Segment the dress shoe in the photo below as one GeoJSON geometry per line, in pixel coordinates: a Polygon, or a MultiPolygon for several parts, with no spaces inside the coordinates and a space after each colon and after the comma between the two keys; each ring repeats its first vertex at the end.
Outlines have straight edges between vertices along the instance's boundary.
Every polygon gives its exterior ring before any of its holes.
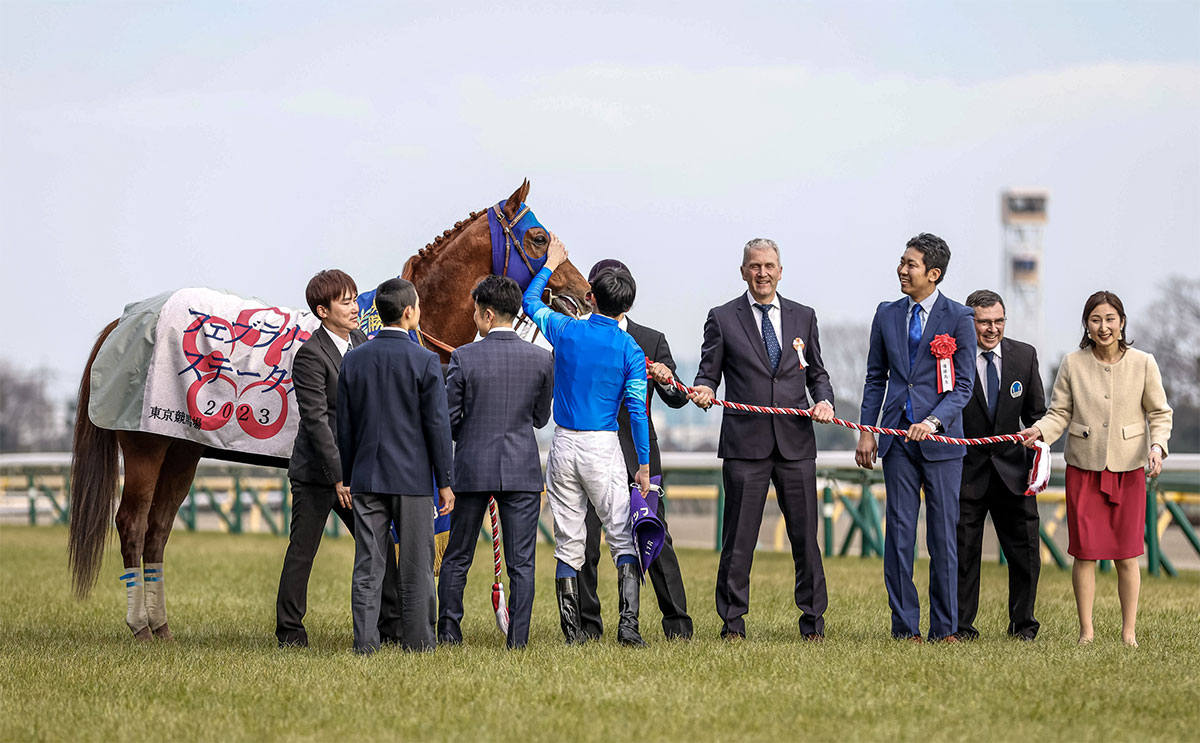
{"type": "Polygon", "coordinates": [[[956,634],[952,634],[937,638],[931,637],[928,642],[942,644],[958,644],[961,642],[956,634]]]}
{"type": "Polygon", "coordinates": [[[811,643],[819,643],[823,642],[825,638],[823,634],[815,632],[811,633],[802,634],[802,640],[811,643]]]}
{"type": "Polygon", "coordinates": [[[731,643],[737,643],[745,641],[746,637],[745,633],[732,631],[727,632],[723,631],[721,634],[721,640],[731,643]]]}

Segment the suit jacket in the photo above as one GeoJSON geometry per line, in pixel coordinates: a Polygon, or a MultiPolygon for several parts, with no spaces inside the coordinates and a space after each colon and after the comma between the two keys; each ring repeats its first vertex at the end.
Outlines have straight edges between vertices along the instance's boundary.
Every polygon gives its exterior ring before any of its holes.
{"type": "Polygon", "coordinates": [[[1081,349],[1064,357],[1055,382],[1050,408],[1045,417],[1035,423],[1047,443],[1052,443],[1065,431],[1069,433],[1065,454],[1066,463],[1085,470],[1123,472],[1145,466],[1151,444],[1160,444],[1165,456],[1173,422],[1173,412],[1167,402],[1158,366],[1152,355],[1129,347],[1123,358],[1115,364],[1106,364],[1096,359],[1090,349],[1081,349]]]}
{"type": "MultiPolygon", "coordinates": [[[[833,390],[821,357],[816,315],[812,308],[779,296],[782,327],[775,329],[779,335],[782,353],[778,369],[772,372],[760,330],[760,320],[744,293],[730,302],[710,310],[705,325],[700,364],[694,384],[708,386],[715,391],[724,376],[727,398],[735,402],[784,407],[810,407],[809,394],[813,400],[834,402],[833,390]],[[806,368],[801,369],[792,341],[803,339],[806,368]]],[[[721,458],[764,459],[777,447],[785,460],[815,459],[816,448],[811,419],[804,417],[760,414],[723,409],[718,454],[721,458]]]]}
{"type": "MultiPolygon", "coordinates": [[[[972,396],[963,411],[963,430],[966,437],[973,438],[1017,432],[1029,426],[1045,414],[1045,396],[1039,370],[1036,350],[1031,345],[1004,337],[1000,342],[1001,360],[999,391],[995,421],[989,418],[985,397],[986,379],[979,377],[977,367],[972,396]]],[[[963,482],[979,481],[985,486],[992,467],[1011,492],[1023,493],[1027,486],[1027,476],[1033,455],[1033,451],[1011,442],[991,445],[967,447],[963,465],[963,482]]]]}
{"type": "Polygon", "coordinates": [[[375,338],[348,353],[343,362],[339,381],[338,434],[344,480],[353,492],[399,495],[431,495],[434,479],[438,487],[451,486],[452,449],[445,388],[438,355],[415,343],[406,335],[382,329],[375,338]]]}
{"type": "MultiPolygon", "coordinates": [[[[898,429],[905,414],[905,401],[911,392],[915,424],[932,414],[942,423],[944,436],[963,437],[962,412],[972,393],[975,376],[974,358],[976,343],[972,310],[940,294],[926,320],[915,363],[910,370],[908,344],[908,297],[878,305],[872,324],[860,423],[898,429]],[[937,363],[929,347],[934,335],[950,334],[958,345],[952,359],[956,382],[950,391],[938,394],[937,386],[937,363]]],[[[965,456],[965,446],[928,441],[920,442],[922,454],[927,460],[936,461],[965,456]]],[[[885,455],[895,437],[887,435],[880,437],[879,456],[885,455]]]]}
{"type": "Polygon", "coordinates": [[[549,420],[553,396],[554,366],[552,353],[520,338],[515,332],[491,332],[478,342],[465,345],[452,352],[446,383],[451,431],[455,444],[453,475],[455,489],[460,492],[542,491],[543,479],[534,429],[543,427],[549,420]]]}
{"type": "MultiPolygon", "coordinates": [[[[288,476],[300,481],[332,485],[343,480],[337,435],[337,391],[342,356],[327,332],[322,329],[313,333],[297,352],[293,360],[292,379],[299,411],[299,425],[288,468],[288,476]]],[[[365,334],[356,329],[350,333],[351,344],[356,347],[367,341],[365,334]]]]}
{"type": "MultiPolygon", "coordinates": [[[[671,371],[674,376],[677,372],[676,365],[664,334],[660,331],[634,322],[626,316],[626,331],[641,348],[649,360],[665,364],[671,371]]],[[[619,437],[628,472],[632,474],[638,469],[636,450],[633,443],[628,410],[623,406],[618,410],[619,437]]],[[[650,471],[652,475],[661,474],[661,458],[652,417],[649,413],[653,397],[648,390],[647,395],[647,414],[649,429],[650,455],[650,471]]],[[[648,387],[657,389],[658,395],[670,408],[680,408],[688,403],[687,395],[674,387],[664,388],[651,380],[647,380],[648,387]]]]}

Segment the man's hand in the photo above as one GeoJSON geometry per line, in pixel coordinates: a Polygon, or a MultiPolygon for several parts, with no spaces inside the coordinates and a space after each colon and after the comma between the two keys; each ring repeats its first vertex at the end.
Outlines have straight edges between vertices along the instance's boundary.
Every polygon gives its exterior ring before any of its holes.
{"type": "Polygon", "coordinates": [[[338,502],[343,508],[352,508],[352,495],[349,488],[340,481],[334,484],[338,502]]]}
{"type": "Polygon", "coordinates": [[[934,432],[928,424],[922,422],[913,424],[908,430],[906,434],[906,439],[910,441],[917,442],[924,440],[934,432]]]}
{"type": "Polygon", "coordinates": [[[712,406],[712,401],[714,397],[714,391],[710,388],[704,385],[697,385],[692,388],[693,391],[688,395],[688,399],[692,401],[698,406],[706,410],[712,406]]]}
{"type": "Polygon", "coordinates": [[[835,415],[833,407],[826,401],[821,401],[809,409],[812,419],[821,423],[829,423],[834,419],[835,415]]]}
{"type": "Polygon", "coordinates": [[[1147,475],[1150,477],[1156,477],[1161,473],[1163,461],[1159,448],[1156,445],[1151,447],[1148,460],[1147,475]]]}
{"type": "Polygon", "coordinates": [[[653,362],[649,369],[649,376],[656,382],[665,385],[670,385],[673,380],[673,376],[669,367],[662,363],[658,362],[653,362]]]}
{"type": "Polygon", "coordinates": [[[876,438],[874,434],[868,431],[864,431],[860,433],[858,444],[855,451],[855,461],[858,466],[869,470],[873,470],[873,465],[876,460],[878,449],[876,438]]]}
{"type": "Polygon", "coordinates": [[[635,483],[644,496],[650,492],[650,476],[648,463],[639,466],[634,478],[635,483]]]}
{"type": "Polygon", "coordinates": [[[455,499],[455,495],[450,487],[443,487],[438,489],[439,503],[440,507],[438,511],[439,515],[446,515],[450,513],[454,510],[455,499]]]}
{"type": "Polygon", "coordinates": [[[1042,432],[1035,426],[1019,431],[1017,435],[1024,437],[1024,441],[1023,445],[1027,448],[1035,448],[1036,442],[1042,439],[1042,432]]]}
{"type": "Polygon", "coordinates": [[[550,245],[547,252],[547,257],[545,265],[550,268],[552,272],[560,265],[568,259],[568,252],[561,240],[552,232],[550,232],[550,245]]]}

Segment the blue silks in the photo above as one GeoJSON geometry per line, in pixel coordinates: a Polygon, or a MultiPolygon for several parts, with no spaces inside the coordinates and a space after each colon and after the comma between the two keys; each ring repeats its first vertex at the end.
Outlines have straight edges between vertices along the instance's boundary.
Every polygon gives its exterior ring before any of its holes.
{"type": "Polygon", "coordinates": [[[492,274],[503,275],[513,279],[523,291],[527,288],[533,277],[545,264],[546,256],[536,259],[526,255],[532,268],[532,273],[522,257],[525,234],[529,229],[542,226],[533,213],[523,202],[518,210],[519,219],[511,226],[512,240],[506,234],[500,221],[501,216],[507,221],[503,211],[505,202],[500,202],[487,212],[492,248],[492,274]]]}
{"type": "MultiPolygon", "coordinates": [[[[382,326],[375,303],[376,288],[372,290],[360,293],[357,298],[359,309],[359,328],[369,339],[374,337],[382,326]]],[[[420,338],[415,330],[408,331],[410,339],[421,345],[420,338]]]]}

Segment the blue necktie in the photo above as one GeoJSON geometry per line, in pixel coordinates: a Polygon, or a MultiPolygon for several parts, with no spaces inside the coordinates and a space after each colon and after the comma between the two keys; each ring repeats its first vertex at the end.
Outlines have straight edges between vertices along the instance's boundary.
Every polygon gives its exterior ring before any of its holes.
{"type": "Polygon", "coordinates": [[[994,423],[998,404],[999,390],[999,384],[998,373],[994,363],[995,355],[995,351],[986,351],[981,354],[987,363],[986,380],[986,390],[988,414],[990,418],[994,423]]]}
{"type": "Polygon", "coordinates": [[[781,356],[781,348],[772,323],[769,316],[769,312],[772,306],[768,304],[755,304],[754,306],[760,310],[762,318],[761,325],[762,334],[767,354],[771,363],[772,371],[777,370],[781,356]]]}
{"type": "MultiPolygon", "coordinates": [[[[910,374],[914,367],[918,354],[923,329],[922,327],[921,314],[923,309],[920,304],[914,304],[908,330],[908,345],[910,365],[910,374]]],[[[905,410],[910,423],[915,423],[910,392],[906,402],[905,410]]]]}

